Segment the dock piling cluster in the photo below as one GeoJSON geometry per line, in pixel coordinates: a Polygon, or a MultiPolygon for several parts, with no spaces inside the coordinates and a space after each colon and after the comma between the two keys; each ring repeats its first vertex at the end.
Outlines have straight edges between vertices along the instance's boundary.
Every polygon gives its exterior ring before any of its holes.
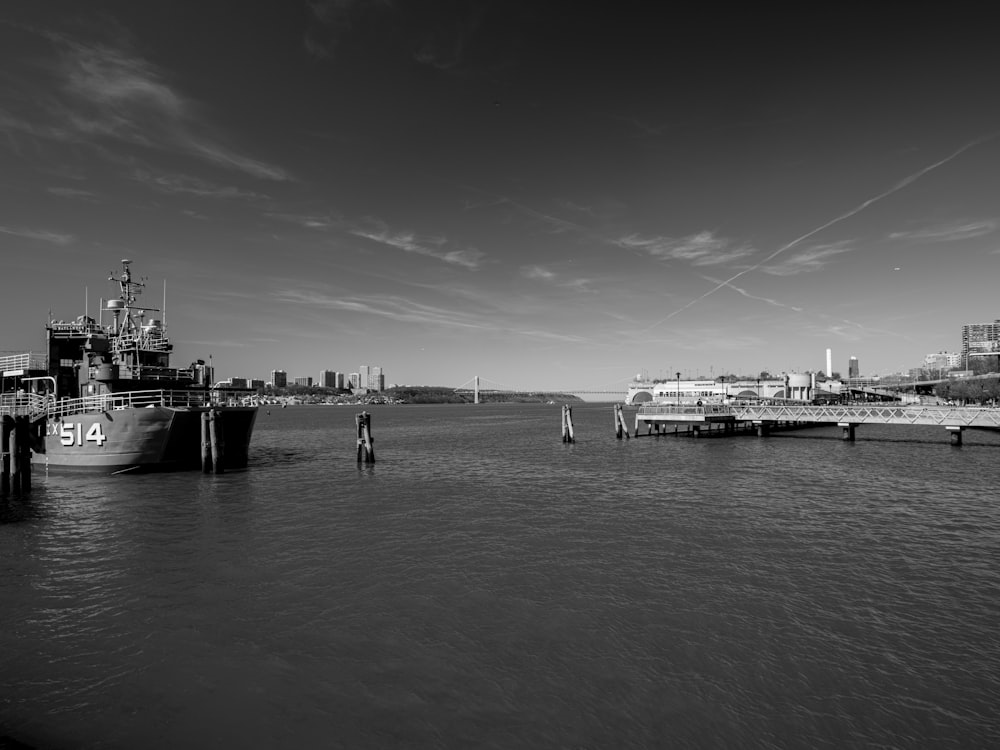
{"type": "Polygon", "coordinates": [[[212,409],[202,413],[201,433],[202,443],[202,470],[206,473],[224,473],[225,444],[221,412],[212,409]]]}
{"type": "Polygon", "coordinates": [[[564,405],[562,408],[562,441],[565,443],[571,443],[575,442],[572,414],[572,408],[568,405],[564,405]]]}

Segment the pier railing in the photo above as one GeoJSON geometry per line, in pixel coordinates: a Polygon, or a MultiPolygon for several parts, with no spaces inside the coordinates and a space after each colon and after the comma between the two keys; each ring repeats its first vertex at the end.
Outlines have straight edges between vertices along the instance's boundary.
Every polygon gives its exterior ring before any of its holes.
{"type": "Polygon", "coordinates": [[[32,393],[9,393],[0,395],[0,416],[27,416],[32,420],[45,413],[45,408],[49,401],[47,397],[32,393]]]}
{"type": "Polygon", "coordinates": [[[733,408],[733,416],[740,421],[786,421],[845,424],[900,424],[1000,428],[1000,409],[980,407],[899,405],[885,406],[844,405],[804,406],[771,405],[750,405],[733,408]]]}
{"type": "Polygon", "coordinates": [[[692,405],[647,402],[640,405],[636,416],[637,420],[686,422],[691,421],[723,421],[727,419],[739,422],[791,422],[845,424],[900,424],[991,428],[1000,430],[1000,409],[979,407],[900,405],[827,405],[777,404],[718,404],[692,405]]]}

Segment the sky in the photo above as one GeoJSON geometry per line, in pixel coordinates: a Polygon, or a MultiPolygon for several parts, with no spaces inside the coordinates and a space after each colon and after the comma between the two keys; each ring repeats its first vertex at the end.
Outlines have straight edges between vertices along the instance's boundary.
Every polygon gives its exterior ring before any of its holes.
{"type": "Polygon", "coordinates": [[[340,0],[154,3],[55,0],[0,5],[0,352],[42,351],[47,319],[72,319],[117,294],[107,279],[125,257],[148,283],[142,301],[165,320],[177,365],[211,357],[218,377],[268,378],[274,368],[295,378],[381,365],[389,383],[462,386],[476,376],[494,387],[530,390],[623,388],[630,378],[824,370],[829,347],[837,371],[857,356],[863,375],[906,371],[932,352],[960,350],[961,325],[1000,319],[995,290],[1000,266],[1000,53],[986,5],[955,3],[696,4],[621,2],[606,6],[558,0],[340,0]]]}

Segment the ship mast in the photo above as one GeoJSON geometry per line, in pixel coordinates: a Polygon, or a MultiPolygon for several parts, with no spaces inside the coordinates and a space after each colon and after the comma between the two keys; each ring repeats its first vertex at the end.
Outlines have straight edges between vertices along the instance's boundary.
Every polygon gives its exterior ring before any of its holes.
{"type": "MultiPolygon", "coordinates": [[[[141,293],[144,283],[132,280],[130,265],[132,261],[128,259],[121,259],[123,269],[118,277],[112,272],[108,280],[118,282],[121,292],[119,299],[122,301],[125,314],[124,320],[118,319],[121,311],[120,305],[114,307],[115,320],[113,334],[122,335],[129,333],[137,333],[139,329],[133,317],[137,295],[141,293]]],[[[139,311],[139,315],[143,316],[145,311],[139,311]]]]}

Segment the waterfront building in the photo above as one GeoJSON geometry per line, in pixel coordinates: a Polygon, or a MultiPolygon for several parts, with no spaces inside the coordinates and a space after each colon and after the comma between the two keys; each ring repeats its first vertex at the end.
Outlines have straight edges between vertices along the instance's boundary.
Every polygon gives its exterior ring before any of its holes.
{"type": "Polygon", "coordinates": [[[299,386],[311,387],[313,384],[313,379],[310,375],[309,377],[298,377],[294,379],[294,385],[299,386]]]}
{"type": "Polygon", "coordinates": [[[385,385],[384,375],[380,366],[374,366],[371,371],[368,388],[371,390],[380,391],[384,390],[384,383],[385,385]]]}
{"type": "Polygon", "coordinates": [[[943,351],[935,353],[930,353],[925,356],[923,363],[923,369],[929,371],[947,371],[962,366],[962,355],[959,353],[951,353],[943,351]]]}
{"type": "Polygon", "coordinates": [[[287,372],[279,369],[271,370],[271,382],[274,388],[279,388],[286,387],[288,383],[287,372]]]}
{"type": "Polygon", "coordinates": [[[323,387],[332,388],[336,388],[336,372],[331,370],[321,370],[319,376],[318,385],[323,387]]]}
{"type": "Polygon", "coordinates": [[[1000,353],[1000,318],[989,324],[967,324],[962,327],[962,344],[961,355],[963,363],[967,365],[968,358],[977,356],[994,355],[1000,353]]]}

